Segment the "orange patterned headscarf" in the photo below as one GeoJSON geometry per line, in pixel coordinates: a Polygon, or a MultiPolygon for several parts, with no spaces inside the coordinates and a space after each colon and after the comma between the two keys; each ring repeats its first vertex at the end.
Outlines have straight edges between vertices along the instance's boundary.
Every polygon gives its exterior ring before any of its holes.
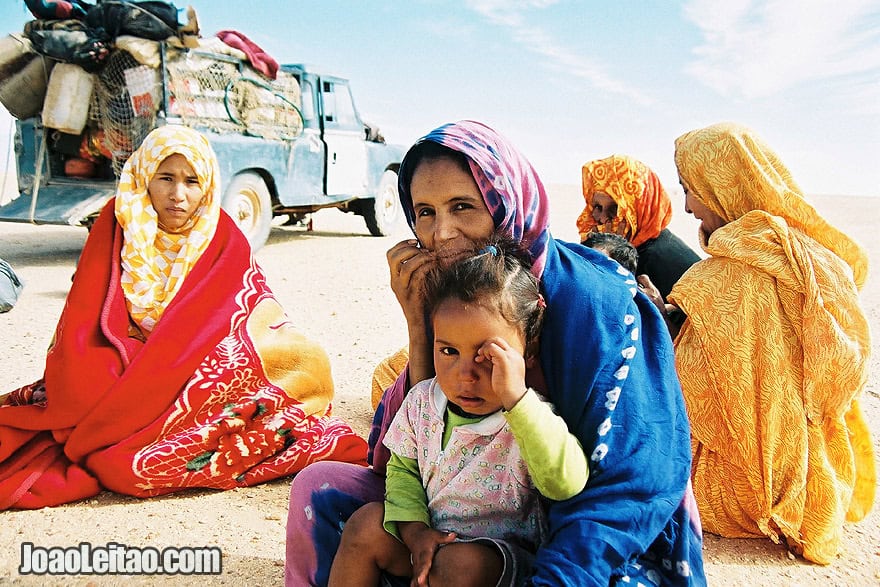
{"type": "Polygon", "coordinates": [[[748,128],[732,123],[721,123],[683,134],[675,140],[675,161],[682,184],[692,195],[727,222],[731,222],[754,210],[760,210],[782,218],[791,226],[803,232],[845,261],[852,269],[855,282],[860,289],[866,280],[868,263],[866,253],[857,243],[825,220],[803,197],[802,191],[794,181],[789,171],[770,148],[748,128]]]}
{"type": "Polygon", "coordinates": [[[582,241],[589,232],[614,232],[625,237],[636,247],[656,237],[670,223],[672,215],[671,201],[662,186],[658,176],[644,163],[624,155],[613,155],[604,159],[591,161],[582,167],[582,185],[586,206],[576,222],[582,241]],[[618,215],[609,223],[598,226],[592,216],[593,209],[592,198],[596,192],[604,193],[614,200],[618,207],[618,215]]]}
{"type": "Polygon", "coordinates": [[[219,185],[219,167],[214,151],[206,138],[195,130],[177,125],[166,125],[151,131],[126,162],[121,174],[115,201],[115,216],[123,231],[124,240],[121,253],[122,276],[121,283],[130,316],[144,334],[150,333],[166,308],[172,300],[192,267],[207,247],[214,235],[220,216],[219,185]],[[174,153],[183,155],[196,173],[203,196],[201,203],[185,226],[174,233],[166,232],[159,227],[157,214],[150,201],[148,186],[161,163],[174,153]]]}

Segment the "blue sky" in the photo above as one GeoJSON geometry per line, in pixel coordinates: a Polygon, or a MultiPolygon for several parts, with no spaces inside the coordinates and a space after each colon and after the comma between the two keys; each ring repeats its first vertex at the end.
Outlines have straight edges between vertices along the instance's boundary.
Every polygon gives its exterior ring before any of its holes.
{"type": "MultiPolygon", "coordinates": [[[[548,183],[579,184],[582,163],[618,152],[633,155],[654,168],[673,195],[678,193],[673,158],[673,140],[683,132],[727,119],[751,126],[777,151],[807,194],[880,195],[880,4],[875,0],[611,0],[360,0],[193,0],[204,37],[229,28],[245,34],[281,62],[303,62],[350,79],[361,116],[379,126],[390,141],[408,144],[440,123],[466,118],[482,120],[517,142],[548,183]]],[[[0,0],[0,23],[14,33],[31,17],[21,0],[0,0]]]]}

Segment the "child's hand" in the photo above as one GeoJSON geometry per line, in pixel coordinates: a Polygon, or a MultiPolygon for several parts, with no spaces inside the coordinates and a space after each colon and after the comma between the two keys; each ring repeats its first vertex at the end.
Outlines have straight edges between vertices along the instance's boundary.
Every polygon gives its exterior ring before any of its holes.
{"type": "Polygon", "coordinates": [[[666,314],[665,302],[659,291],[659,289],[653,284],[648,275],[642,274],[636,277],[639,290],[646,294],[646,295],[658,309],[662,316],[666,314]]]}
{"type": "Polygon", "coordinates": [[[524,359],[520,351],[510,346],[508,342],[498,336],[485,342],[478,352],[476,362],[487,362],[491,372],[491,382],[492,388],[505,410],[511,410],[526,392],[525,377],[526,368],[524,359]]]}
{"type": "Polygon", "coordinates": [[[435,554],[441,545],[454,542],[457,535],[453,532],[444,532],[433,529],[421,524],[419,529],[414,528],[404,536],[406,546],[410,549],[412,570],[411,587],[428,587],[428,578],[435,554]]]}

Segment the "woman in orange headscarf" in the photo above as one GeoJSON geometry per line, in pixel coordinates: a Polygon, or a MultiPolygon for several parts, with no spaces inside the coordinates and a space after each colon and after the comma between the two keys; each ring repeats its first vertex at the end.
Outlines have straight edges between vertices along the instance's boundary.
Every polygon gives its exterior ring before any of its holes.
{"type": "Polygon", "coordinates": [[[582,167],[583,192],[587,205],[576,221],[582,243],[591,232],[611,232],[623,236],[636,248],[638,255],[636,275],[647,275],[664,300],[674,284],[688,268],[701,258],[667,228],[672,218],[671,202],[656,174],[643,163],[625,155],[613,155],[606,158],[589,162],[582,167]]]}
{"type": "Polygon", "coordinates": [[[876,477],[871,437],[858,402],[867,377],[870,346],[868,324],[859,303],[859,291],[867,275],[867,255],[856,243],[822,218],[802,197],[802,193],[774,152],[750,130],[734,124],[719,124],[684,134],[676,140],[675,160],[686,197],[686,209],[701,221],[701,246],[710,257],[694,265],[675,286],[668,299],[688,315],[675,341],[676,363],[692,425],[693,483],[705,530],[729,537],[769,536],[812,561],[828,564],[837,556],[844,520],[859,521],[872,507],[876,477]]]}

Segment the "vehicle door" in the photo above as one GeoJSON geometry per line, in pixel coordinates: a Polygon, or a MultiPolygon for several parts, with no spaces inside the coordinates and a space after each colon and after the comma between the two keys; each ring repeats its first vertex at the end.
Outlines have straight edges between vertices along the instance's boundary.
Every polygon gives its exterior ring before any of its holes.
{"type": "Polygon", "coordinates": [[[325,170],[327,195],[347,194],[353,196],[366,195],[368,185],[367,178],[367,158],[364,127],[355,109],[348,84],[343,80],[325,77],[320,81],[322,111],[321,115],[326,149],[325,170]]]}

